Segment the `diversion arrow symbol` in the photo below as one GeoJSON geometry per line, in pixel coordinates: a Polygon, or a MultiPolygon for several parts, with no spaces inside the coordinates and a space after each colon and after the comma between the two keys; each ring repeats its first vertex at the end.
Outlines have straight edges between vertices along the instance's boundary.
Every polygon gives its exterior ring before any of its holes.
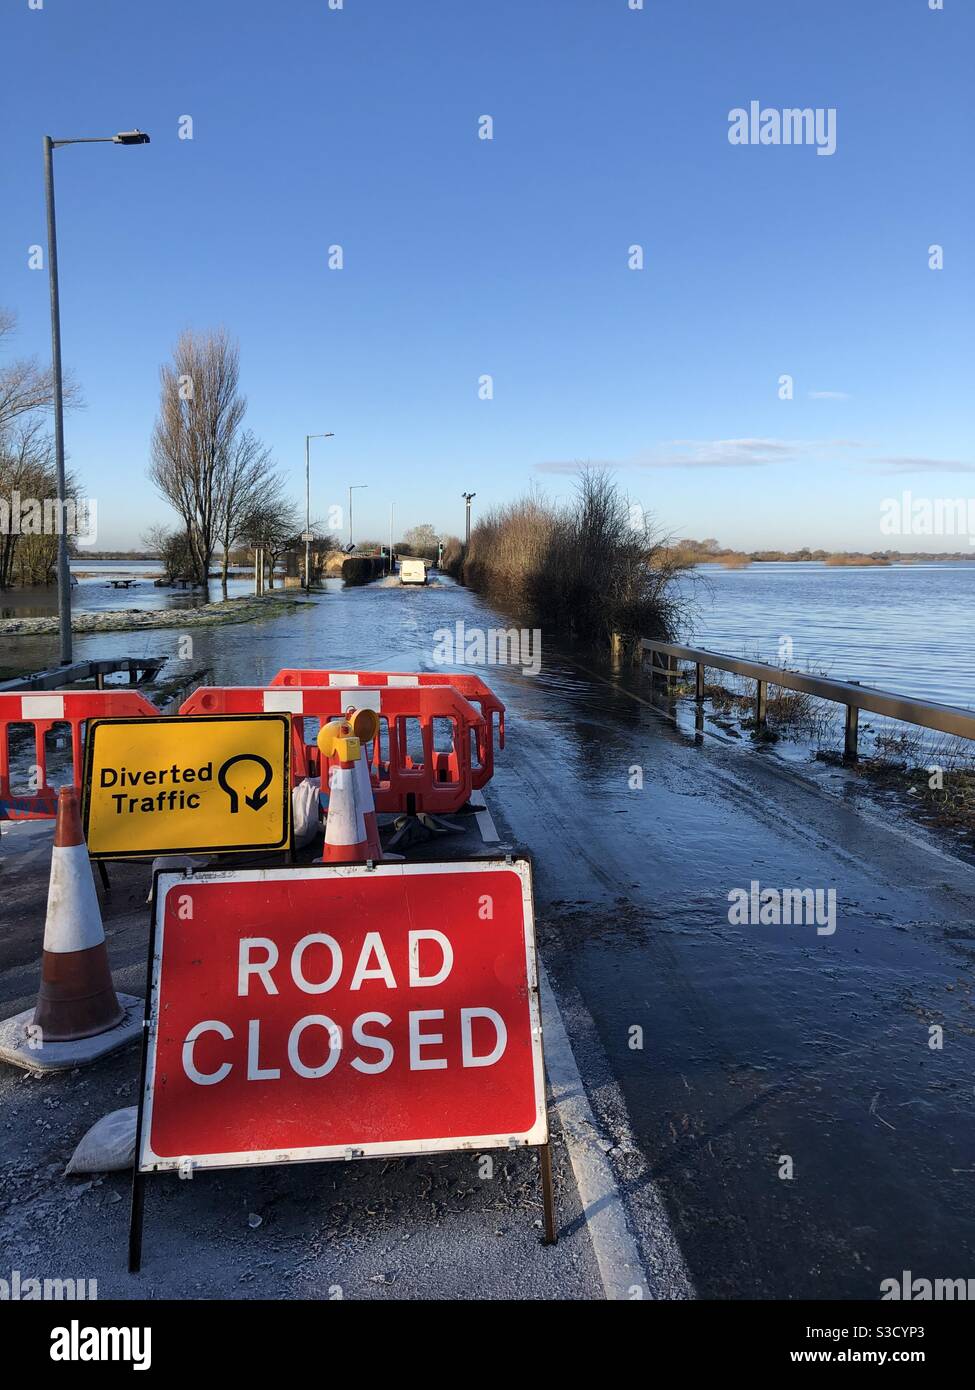
{"type": "Polygon", "coordinates": [[[265,793],[273,777],[273,768],[267,760],[255,754],[243,753],[229,758],[220,768],[218,774],[218,783],[230,800],[230,814],[236,814],[239,810],[239,793],[226,781],[229,770],[238,762],[249,761],[258,763],[263,770],[263,777],[253,793],[244,798],[246,804],[256,811],[267,803],[268,798],[265,793]]]}

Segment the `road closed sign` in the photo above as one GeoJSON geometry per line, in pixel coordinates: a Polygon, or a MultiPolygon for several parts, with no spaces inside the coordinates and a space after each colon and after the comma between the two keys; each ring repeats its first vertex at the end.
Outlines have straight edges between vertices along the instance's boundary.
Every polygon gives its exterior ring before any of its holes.
{"type": "Polygon", "coordinates": [[[152,976],[138,1147],[138,1172],[414,1154],[436,1150],[546,1144],[548,1139],[529,863],[498,859],[444,863],[359,865],[158,875],[153,918],[152,976]]]}
{"type": "Polygon", "coordinates": [[[286,713],[248,716],[185,716],[95,720],[87,726],[82,822],[91,857],[153,856],[173,852],[271,851],[287,848],[290,842],[290,717],[286,713]]]}

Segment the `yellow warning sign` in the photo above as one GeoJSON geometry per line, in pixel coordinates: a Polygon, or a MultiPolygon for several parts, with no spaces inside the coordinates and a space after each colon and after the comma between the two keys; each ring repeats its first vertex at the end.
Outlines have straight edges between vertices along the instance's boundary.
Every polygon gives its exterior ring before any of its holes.
{"type": "Polygon", "coordinates": [[[175,852],[207,852],[281,850],[290,844],[290,715],[277,713],[251,716],[182,716],[93,720],[88,726],[83,801],[83,824],[89,853],[93,858],[151,856],[175,852]]]}

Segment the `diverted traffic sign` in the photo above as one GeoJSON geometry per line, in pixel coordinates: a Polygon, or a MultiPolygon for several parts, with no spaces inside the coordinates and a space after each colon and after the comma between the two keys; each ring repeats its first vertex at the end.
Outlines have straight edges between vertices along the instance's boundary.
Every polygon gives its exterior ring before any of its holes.
{"type": "Polygon", "coordinates": [[[338,866],[158,875],[155,899],[147,1061],[138,1165],[144,1172],[191,1165],[217,1167],[546,1143],[547,1128],[529,865],[525,859],[338,866]]]}
{"type": "Polygon", "coordinates": [[[279,713],[248,716],[184,716],[94,720],[87,728],[82,820],[89,853],[93,858],[151,856],[180,851],[212,852],[286,849],[290,842],[290,715],[279,713]]]}

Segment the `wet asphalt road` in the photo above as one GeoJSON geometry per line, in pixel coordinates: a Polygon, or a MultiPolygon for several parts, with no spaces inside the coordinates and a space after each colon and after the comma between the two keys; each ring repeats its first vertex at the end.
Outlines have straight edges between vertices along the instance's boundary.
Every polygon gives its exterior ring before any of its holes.
{"type": "Polygon", "coordinates": [[[610,1076],[622,1090],[637,1143],[661,1192],[698,1293],[703,1297],[877,1298],[882,1280],[909,1269],[925,1277],[969,1277],[975,1266],[975,1213],[971,1196],[975,1154],[974,869],[939,856],[751,749],[690,739],[624,689],[567,677],[562,692],[528,689],[516,704],[509,753],[496,780],[504,824],[535,851],[545,955],[556,981],[577,991],[595,1024],[610,1076]],[[756,879],[764,886],[836,889],[836,933],[818,935],[815,926],[732,926],[727,893],[756,879]],[[929,1048],[931,1024],[943,1026],[943,1048],[929,1048]],[[643,790],[628,785],[636,767],[642,768],[643,790]],[[642,1049],[631,1047],[633,1025],[642,1029],[642,1049]]]}
{"type": "MultiPolygon", "coordinates": [[[[629,1125],[618,1165],[632,1223],[653,1265],[648,1183],[658,1187],[699,1296],[750,1298],[878,1298],[883,1278],[975,1278],[975,1011],[972,998],[975,935],[975,872],[905,826],[865,814],[839,773],[825,786],[752,747],[682,733],[649,699],[648,684],[633,671],[598,668],[546,642],[537,676],[498,666],[480,672],[509,705],[509,738],[489,794],[499,827],[534,854],[541,945],[594,1108],[611,1139],[629,1125]],[[836,931],[820,936],[814,926],[731,925],[727,894],[754,881],[764,887],[836,889],[836,931]],[[943,1027],[943,1047],[930,1047],[932,1024],[943,1027]]],[[[433,669],[437,628],[501,626],[505,621],[474,596],[447,583],[424,591],[336,590],[304,610],[244,628],[217,628],[194,633],[193,663],[211,663],[221,684],[263,682],[283,665],[406,670],[433,669]]],[[[179,632],[83,639],[78,655],[171,651],[179,632]]]]}

